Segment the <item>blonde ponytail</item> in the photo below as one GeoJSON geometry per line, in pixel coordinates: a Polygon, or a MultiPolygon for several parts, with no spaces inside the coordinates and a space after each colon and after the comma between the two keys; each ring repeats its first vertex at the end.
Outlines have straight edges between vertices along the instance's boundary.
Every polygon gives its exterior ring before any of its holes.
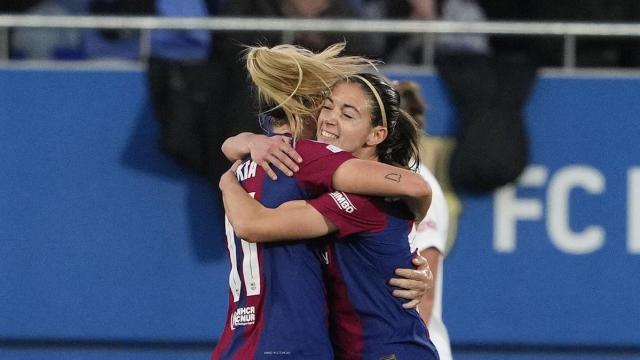
{"type": "Polygon", "coordinates": [[[345,47],[345,43],[337,43],[317,54],[301,47],[287,44],[275,46],[270,48],[262,46],[248,47],[246,54],[246,65],[251,78],[258,90],[261,101],[273,107],[267,111],[282,107],[295,137],[299,136],[302,130],[302,120],[307,117],[314,117],[322,99],[337,81],[345,79],[370,67],[376,68],[374,62],[365,58],[356,56],[339,56],[345,47]]]}

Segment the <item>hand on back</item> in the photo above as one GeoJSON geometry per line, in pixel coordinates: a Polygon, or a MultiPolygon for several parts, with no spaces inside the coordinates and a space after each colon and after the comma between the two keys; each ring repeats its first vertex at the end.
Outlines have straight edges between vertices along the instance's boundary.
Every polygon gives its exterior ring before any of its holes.
{"type": "Polygon", "coordinates": [[[271,166],[273,165],[287,175],[291,176],[300,169],[297,164],[303,162],[300,156],[291,145],[291,137],[280,135],[269,136],[259,135],[255,135],[249,144],[250,153],[252,160],[262,167],[270,178],[276,180],[277,176],[271,166]]]}

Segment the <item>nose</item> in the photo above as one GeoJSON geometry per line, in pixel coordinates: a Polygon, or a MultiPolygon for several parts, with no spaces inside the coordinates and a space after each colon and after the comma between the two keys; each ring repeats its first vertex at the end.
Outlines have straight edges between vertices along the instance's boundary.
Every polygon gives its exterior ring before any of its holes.
{"type": "Polygon", "coordinates": [[[331,125],[335,125],[337,122],[338,117],[336,109],[334,108],[335,109],[328,110],[324,112],[323,122],[326,124],[331,125]]]}

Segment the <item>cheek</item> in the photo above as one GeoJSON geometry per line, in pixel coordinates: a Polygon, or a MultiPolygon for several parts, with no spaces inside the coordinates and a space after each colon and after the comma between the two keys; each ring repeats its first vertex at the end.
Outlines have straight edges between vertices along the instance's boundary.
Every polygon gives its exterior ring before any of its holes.
{"type": "Polygon", "coordinates": [[[355,139],[360,140],[366,138],[368,134],[368,128],[357,122],[345,122],[341,128],[343,135],[347,135],[351,140],[355,139]]]}
{"type": "Polygon", "coordinates": [[[319,131],[324,125],[325,127],[328,122],[328,121],[326,117],[326,114],[321,114],[317,119],[315,126],[316,132],[319,131]]]}
{"type": "Polygon", "coordinates": [[[317,123],[318,125],[326,119],[327,115],[327,111],[326,109],[322,109],[318,114],[316,118],[317,119],[317,123]]]}

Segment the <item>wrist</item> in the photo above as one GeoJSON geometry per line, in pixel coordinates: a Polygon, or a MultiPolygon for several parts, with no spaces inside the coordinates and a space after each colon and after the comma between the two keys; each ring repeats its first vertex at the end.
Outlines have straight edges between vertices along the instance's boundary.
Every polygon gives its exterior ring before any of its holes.
{"type": "Polygon", "coordinates": [[[229,170],[224,173],[220,179],[219,183],[219,187],[222,191],[226,188],[235,181],[236,181],[236,177],[234,172],[230,170],[229,170]]]}
{"type": "Polygon", "coordinates": [[[259,134],[251,134],[247,140],[247,149],[250,153],[256,141],[258,141],[264,137],[266,137],[265,135],[259,134]]]}

